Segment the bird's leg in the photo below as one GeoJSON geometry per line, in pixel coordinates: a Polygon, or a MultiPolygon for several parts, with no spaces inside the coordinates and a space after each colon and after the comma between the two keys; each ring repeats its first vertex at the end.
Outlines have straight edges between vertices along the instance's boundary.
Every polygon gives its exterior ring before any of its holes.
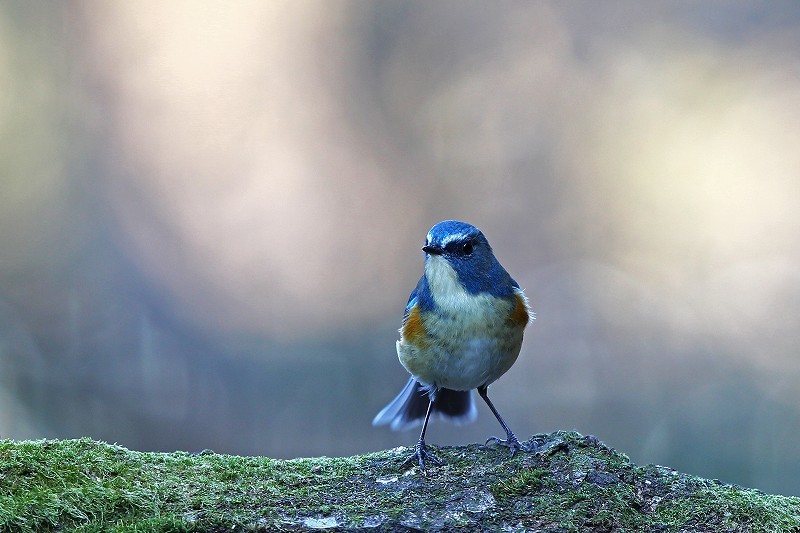
{"type": "Polygon", "coordinates": [[[433,404],[435,400],[435,392],[429,392],[429,403],[419,439],[415,446],[415,452],[405,460],[402,466],[405,466],[412,462],[417,461],[420,467],[424,469],[426,466],[425,462],[428,461],[437,465],[441,465],[444,463],[431,453],[427,451],[427,447],[424,440],[425,435],[430,416],[431,416],[433,404]]]}
{"type": "Polygon", "coordinates": [[[504,440],[494,436],[488,438],[486,444],[493,442],[499,445],[507,447],[511,450],[512,456],[517,450],[530,451],[536,452],[536,445],[526,444],[521,443],[504,421],[503,419],[488,397],[488,386],[482,386],[477,389],[480,396],[486,403],[500,424],[506,432],[507,438],[504,440]]]}

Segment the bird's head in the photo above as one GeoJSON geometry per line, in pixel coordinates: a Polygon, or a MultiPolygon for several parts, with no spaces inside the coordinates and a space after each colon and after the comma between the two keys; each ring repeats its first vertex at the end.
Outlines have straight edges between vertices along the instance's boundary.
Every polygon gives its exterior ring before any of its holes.
{"type": "Polygon", "coordinates": [[[461,285],[470,293],[487,292],[497,295],[504,294],[511,290],[511,284],[516,284],[496,259],[486,238],[480,230],[468,223],[452,220],[446,220],[433,226],[428,233],[423,250],[426,255],[426,275],[439,277],[453,271],[461,285]]]}

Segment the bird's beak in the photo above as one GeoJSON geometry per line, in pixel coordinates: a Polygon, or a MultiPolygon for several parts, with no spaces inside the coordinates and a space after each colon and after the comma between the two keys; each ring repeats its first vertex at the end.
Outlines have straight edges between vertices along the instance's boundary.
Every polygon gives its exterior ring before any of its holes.
{"type": "Polygon", "coordinates": [[[422,247],[422,249],[426,254],[433,255],[440,255],[444,252],[442,248],[438,246],[433,246],[427,245],[422,247]]]}

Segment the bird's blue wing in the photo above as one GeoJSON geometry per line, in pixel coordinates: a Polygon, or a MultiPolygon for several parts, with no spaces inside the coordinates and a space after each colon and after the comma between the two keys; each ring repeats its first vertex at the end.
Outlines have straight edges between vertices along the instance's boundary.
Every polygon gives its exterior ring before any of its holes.
{"type": "Polygon", "coordinates": [[[422,289],[423,280],[425,279],[424,275],[420,280],[415,288],[410,295],[407,304],[405,308],[403,319],[403,324],[406,323],[412,308],[418,303],[418,294],[422,289]]]}

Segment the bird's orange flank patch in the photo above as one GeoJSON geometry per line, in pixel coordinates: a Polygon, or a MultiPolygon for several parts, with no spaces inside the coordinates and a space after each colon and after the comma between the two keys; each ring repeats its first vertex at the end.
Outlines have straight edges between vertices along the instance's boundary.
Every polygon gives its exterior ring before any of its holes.
{"type": "Polygon", "coordinates": [[[523,296],[515,292],[516,302],[515,306],[509,318],[511,322],[521,327],[525,327],[529,320],[529,314],[523,296]]]}
{"type": "Polygon", "coordinates": [[[411,310],[401,329],[401,334],[405,342],[418,346],[424,346],[428,341],[428,336],[421,318],[418,306],[414,306],[411,310]]]}

